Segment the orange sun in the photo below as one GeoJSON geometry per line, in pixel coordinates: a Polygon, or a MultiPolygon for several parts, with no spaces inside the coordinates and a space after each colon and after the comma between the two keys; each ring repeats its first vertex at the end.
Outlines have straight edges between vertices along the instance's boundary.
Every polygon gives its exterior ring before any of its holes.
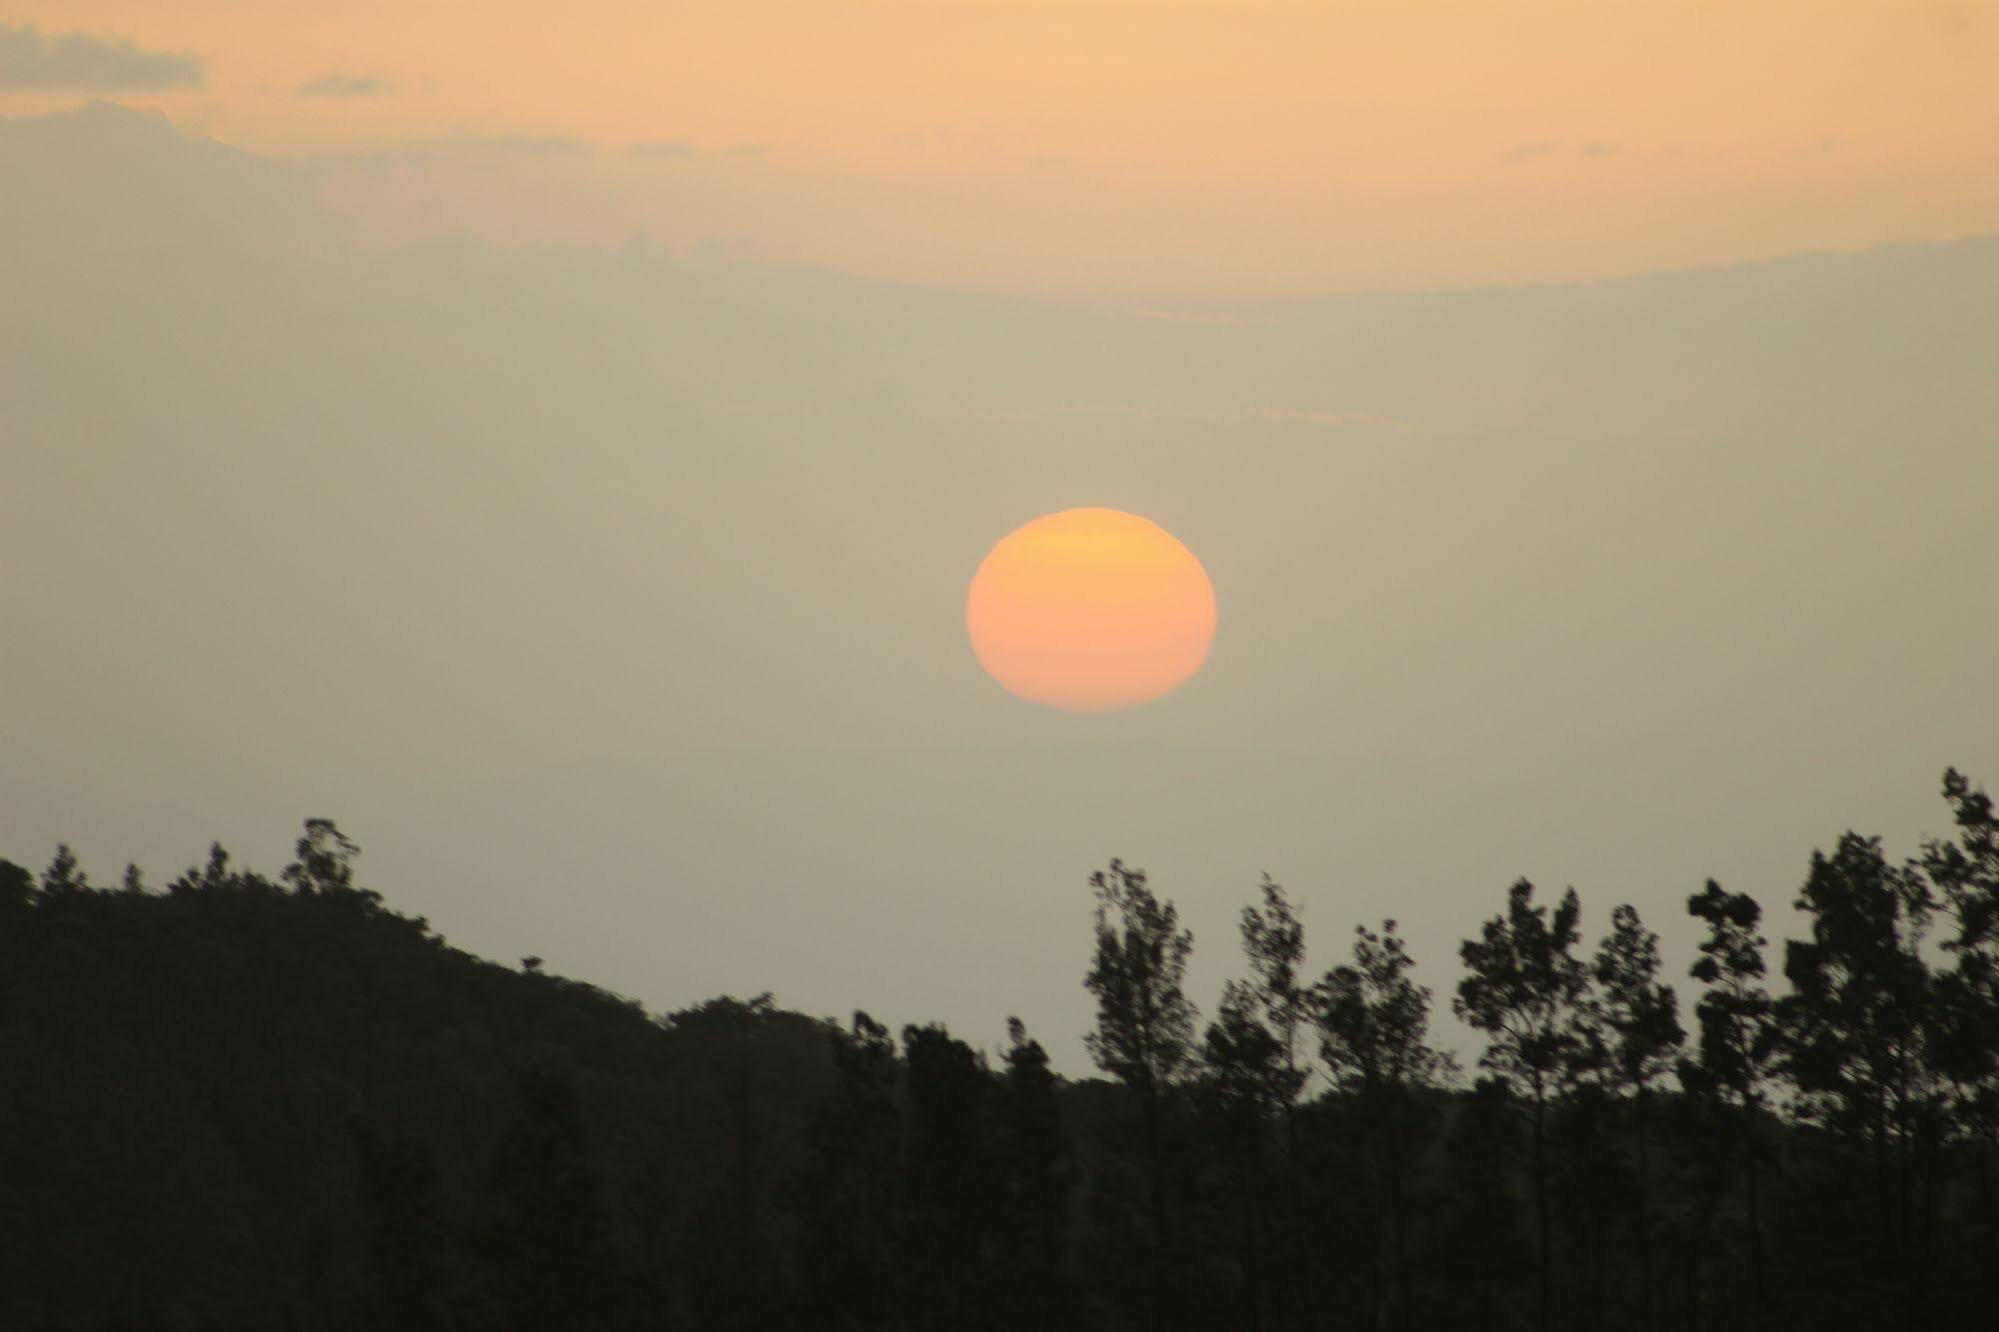
{"type": "Polygon", "coordinates": [[[1204,662],[1214,635],[1216,610],[1212,585],[1202,565],[1180,541],[1148,519],[1111,509],[1080,507],[1043,516],[1008,534],[985,556],[968,589],[966,620],[973,648],[983,667],[1008,691],[1031,701],[1073,712],[1121,709],[1163,697],[1185,682],[1204,662]]]}

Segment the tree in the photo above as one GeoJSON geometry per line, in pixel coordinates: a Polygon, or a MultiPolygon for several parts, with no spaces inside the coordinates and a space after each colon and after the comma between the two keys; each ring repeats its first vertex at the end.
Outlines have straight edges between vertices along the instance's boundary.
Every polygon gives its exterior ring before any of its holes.
{"type": "Polygon", "coordinates": [[[520,1113],[496,1149],[491,1162],[492,1183],[506,1210],[493,1247],[496,1273],[508,1299],[516,1332],[538,1332],[553,1327],[585,1329],[601,1326],[607,1303],[606,1221],[600,1199],[600,1183],[591,1164],[580,1100],[569,1080],[557,1074],[530,1069],[515,1074],[520,1113]]]}
{"type": "Polygon", "coordinates": [[[1651,1326],[1654,1300],[1650,1144],[1653,1087],[1673,1066],[1686,1036],[1678,1017],[1675,990],[1657,980],[1660,963],[1657,934],[1644,928],[1636,908],[1627,904],[1613,908],[1611,933],[1602,941],[1592,969],[1597,988],[1597,1024],[1607,1040],[1602,1069],[1611,1090],[1629,1098],[1636,1150],[1635,1223],[1639,1249],[1641,1326],[1651,1326]]]}
{"type": "Polygon", "coordinates": [[[309,818],[304,823],[302,835],[295,844],[295,860],[282,871],[282,879],[301,895],[354,895],[371,905],[380,903],[379,894],[354,887],[353,863],[360,853],[360,846],[344,835],[331,819],[309,818]]]}
{"type": "Polygon", "coordinates": [[[1296,1147],[1295,1110],[1308,1074],[1298,1066],[1298,1037],[1310,1014],[1310,995],[1299,979],[1304,957],[1303,926],[1283,887],[1264,874],[1260,888],[1262,903],[1242,908],[1240,933],[1254,983],[1249,992],[1281,1051],[1282,1076],[1273,1082],[1285,1128],[1287,1157],[1295,1163],[1296,1147]]]}
{"type": "Polygon", "coordinates": [[[1518,1213],[1510,1185],[1519,1159],[1518,1116],[1506,1079],[1491,1075],[1479,1079],[1469,1094],[1460,1099],[1444,1150],[1445,1197],[1436,1266],[1451,1306],[1451,1318],[1438,1320],[1437,1326],[1491,1331],[1520,1325],[1511,1312],[1519,1273],[1529,1259],[1517,1225],[1518,1213]]]}
{"type": "Polygon", "coordinates": [[[36,882],[34,874],[25,867],[8,860],[0,859],[0,916],[27,908],[32,901],[36,882]]]}
{"type": "Polygon", "coordinates": [[[360,1196],[368,1223],[370,1272],[373,1288],[369,1305],[372,1326],[391,1332],[420,1332],[438,1325],[440,1315],[435,1303],[440,1236],[434,1212],[435,1160],[428,1141],[382,1130],[359,1115],[349,1123],[349,1136],[354,1148],[360,1196]]]}
{"type": "Polygon", "coordinates": [[[45,900],[62,901],[79,896],[90,891],[91,886],[72,849],[66,844],[59,844],[55,855],[41,877],[40,888],[45,900]]]}
{"type": "Polygon", "coordinates": [[[1251,1286],[1250,1319],[1260,1324],[1262,1291],[1267,1284],[1280,1313],[1293,1313],[1297,1284],[1293,1275],[1305,1266],[1305,1255],[1297,1249],[1299,1214],[1298,1101],[1309,1075],[1298,1056],[1299,1038],[1309,1016],[1309,993],[1299,977],[1304,958],[1303,926],[1282,886],[1263,874],[1258,902],[1241,909],[1240,936],[1252,978],[1228,984],[1218,1020],[1204,1035],[1204,1060],[1210,1076],[1208,1091],[1235,1181],[1247,1275],[1251,1286]],[[1284,1167],[1275,1182],[1268,1179],[1267,1149],[1272,1122],[1280,1128],[1284,1167]]]}
{"type": "Polygon", "coordinates": [[[1936,1206],[1937,1164],[1948,1120],[1931,1038],[1935,984],[1920,950],[1935,903],[1928,883],[1917,871],[1887,862],[1878,840],[1848,832],[1831,855],[1816,851],[1796,904],[1810,919],[1811,939],[1787,943],[1785,971],[1794,991],[1781,1006],[1788,1039],[1788,1068],[1799,1092],[1799,1113],[1830,1131],[1871,1174],[1873,1218],[1883,1309],[1893,1304],[1917,1320],[1927,1294],[1923,1272],[1931,1217],[1936,1206]]]}
{"type": "Polygon", "coordinates": [[[989,1129],[991,1078],[978,1055],[939,1024],[905,1026],[902,1034],[907,1090],[907,1120],[902,1158],[903,1269],[912,1288],[908,1305],[922,1327],[955,1328],[971,1325],[991,1301],[984,1267],[997,1199],[989,1129]]]}
{"type": "Polygon", "coordinates": [[[1004,1322],[1013,1328],[1036,1329],[1062,1325],[1071,1303],[1066,1265],[1069,1197],[1075,1182],[1075,1167],[1057,1096],[1057,1081],[1042,1045],[1029,1037],[1019,1018],[1010,1016],[1004,1065],[995,1093],[995,1145],[998,1197],[997,1225],[1003,1283],[996,1302],[1004,1322]]]}
{"type": "Polygon", "coordinates": [[[1184,974],[1193,943],[1192,933],[1180,927],[1174,904],[1160,901],[1149,888],[1145,872],[1113,860],[1089,879],[1096,896],[1094,958],[1084,984],[1097,1000],[1097,1024],[1084,1040],[1095,1063],[1122,1083],[1134,1102],[1139,1121],[1153,1272],[1148,1285],[1152,1326],[1160,1325],[1168,1236],[1164,1138],[1169,1100],[1175,1094],[1193,1059],[1197,1008],[1184,994],[1184,974]]]}
{"type": "Polygon", "coordinates": [[[1287,1067],[1281,1040],[1262,1020],[1258,995],[1252,987],[1232,980],[1226,984],[1216,1020],[1205,1029],[1202,1060],[1206,1073],[1200,1100],[1211,1131],[1203,1135],[1220,1146],[1231,1178],[1247,1301],[1246,1327],[1253,1332],[1263,1326],[1264,1292],[1271,1270],[1282,1266],[1268,1261],[1272,1226],[1268,1151],[1273,1120],[1288,1097],[1295,1096],[1295,1070],[1287,1067]]]}
{"type": "Polygon", "coordinates": [[[1999,1265],[1982,1261],[1999,1240],[1999,819],[1990,796],[1955,769],[1945,770],[1943,796],[1950,803],[1958,833],[1955,842],[1935,838],[1924,845],[1920,861],[1948,908],[1957,933],[1942,944],[1954,964],[1935,978],[1933,1017],[1934,1057],[1953,1086],[1952,1120],[1963,1140],[1960,1145],[1975,1212],[1970,1225],[1973,1262],[1983,1268],[1987,1302],[1999,1298],[1999,1265]]]}
{"type": "Polygon", "coordinates": [[[1545,1328],[1551,1320],[1554,1300],[1546,1134],[1549,1103],[1560,1087],[1570,1081],[1587,1054],[1585,1001],[1591,988],[1588,968],[1573,954],[1578,940],[1579,898],[1571,887],[1550,918],[1546,908],[1532,905],[1534,885],[1522,878],[1509,889],[1507,913],[1487,920],[1478,939],[1463,941],[1460,952],[1469,974],[1460,980],[1453,1012],[1491,1039],[1479,1062],[1528,1100],[1530,1121],[1530,1182],[1535,1216],[1540,1319],[1545,1328]]]}
{"type": "Polygon", "coordinates": [[[1958,937],[1944,945],[1955,952],[1983,948],[1999,941],[1999,817],[1991,797],[1954,768],[1945,770],[1942,794],[1951,805],[1959,833],[1956,843],[1934,838],[1923,849],[1922,862],[1932,882],[1941,890],[1959,929],[1958,937]]]}
{"type": "Polygon", "coordinates": [[[1331,968],[1311,992],[1311,1012],[1319,1034],[1319,1052],[1330,1073],[1335,1091],[1347,1100],[1375,1195],[1369,1212],[1380,1220],[1370,1258],[1375,1307],[1393,1306],[1392,1322],[1406,1328],[1412,1317],[1409,1277],[1409,1188],[1415,1150],[1430,1117],[1425,1097],[1453,1072],[1452,1060],[1426,1043],[1432,992],[1409,977],[1413,963],[1392,919],[1384,921],[1380,933],[1356,926],[1352,964],[1331,968]]]}
{"type": "Polygon", "coordinates": [[[1921,861],[1931,883],[1939,890],[1956,926],[1956,935],[1941,946],[1955,958],[1951,969],[1937,978],[1938,1057],[1957,1085],[1960,1102],[1958,1118],[1999,1148],[1999,820],[1990,797],[1953,768],[1944,774],[1944,796],[1951,803],[1959,834],[1956,842],[1934,839],[1924,845],[1921,861]]]}
{"type": "Polygon", "coordinates": [[[880,1327],[888,1321],[900,1301],[897,1168],[902,1138],[901,1114],[895,1098],[898,1071],[893,1041],[886,1027],[857,1010],[849,1031],[831,1030],[836,1081],[805,1125],[805,1156],[793,1191],[800,1223],[800,1278],[806,1300],[821,1321],[833,1327],[880,1327]]]}
{"type": "Polygon", "coordinates": [[[1763,950],[1767,942],[1757,930],[1762,908],[1748,893],[1729,893],[1711,878],[1702,892],[1688,898],[1688,913],[1706,924],[1708,930],[1690,974],[1706,988],[1695,1007],[1699,1025],[1698,1062],[1683,1070],[1682,1080],[1693,1095],[1712,1094],[1728,1106],[1735,1123],[1737,1175],[1744,1183],[1748,1241],[1746,1248],[1750,1290],[1757,1310],[1764,1308],[1768,1294],[1759,1182],[1763,1152],[1760,1127],[1767,1083],[1780,1053],[1781,1035],[1774,1003],[1761,981],[1766,972],[1763,950]]]}

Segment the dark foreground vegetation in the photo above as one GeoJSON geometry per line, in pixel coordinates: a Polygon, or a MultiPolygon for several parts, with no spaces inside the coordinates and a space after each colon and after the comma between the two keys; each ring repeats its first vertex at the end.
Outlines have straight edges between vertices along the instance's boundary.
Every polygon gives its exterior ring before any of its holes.
{"type": "Polygon", "coordinates": [[[1694,1329],[1991,1327],[1999,1310],[1999,822],[1986,795],[1953,771],[1943,787],[1959,831],[1904,864],[1857,834],[1814,856],[1796,901],[1808,937],[1768,946],[1757,901],[1710,882],[1687,902],[1705,932],[1684,1012],[1637,911],[1619,905],[1600,943],[1581,938],[1576,893],[1543,904],[1523,881],[1463,946],[1453,1009],[1489,1042],[1469,1075],[1429,1043],[1430,1006],[1392,921],[1354,932],[1349,961],[1308,979],[1301,925],[1281,886],[1267,881],[1241,918],[1246,967],[1204,1023],[1181,987],[1192,939],[1138,871],[1115,862],[1091,879],[1098,903],[1089,1049],[1108,1080],[1067,1084],[1020,1025],[990,1061],[935,1024],[891,1032],[860,1013],[846,1027],[727,997],[658,1019],[584,984],[471,959],[354,882],[355,847],[329,822],[312,821],[277,881],[236,868],[221,850],[156,893],[132,870],[118,888],[90,887],[65,848],[40,876],[0,860],[0,1329],[118,1329],[898,1329],[1694,1329]]]}

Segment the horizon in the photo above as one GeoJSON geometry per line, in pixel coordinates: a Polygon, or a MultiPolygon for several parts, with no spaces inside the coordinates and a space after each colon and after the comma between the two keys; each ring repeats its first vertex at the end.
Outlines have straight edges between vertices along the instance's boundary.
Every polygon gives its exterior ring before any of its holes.
{"type": "Polygon", "coordinates": [[[1999,1300],[1999,614],[1999,0],[573,0],[393,0],[24,0],[0,20],[0,1269],[0,1326],[45,1332],[1216,1332],[1883,1330],[1984,1325],[1999,1300]]]}
{"type": "MultiPolygon", "coordinates": [[[[1193,986],[1206,997],[1231,973],[1235,915],[1268,870],[1305,906],[1316,966],[1341,952],[1347,930],[1394,914],[1424,975],[1446,975],[1468,922],[1523,874],[1551,890],[1574,883],[1597,929],[1612,903],[1632,900],[1683,959],[1694,929],[1680,907],[1710,874],[1785,912],[1811,850],[1849,827],[1884,835],[1892,848],[1943,832],[1932,794],[1936,773],[1999,771],[1999,729],[1982,703],[1999,627],[1966,610],[1999,569],[1984,497],[1999,485],[1999,393],[1982,349],[1999,342],[1999,203],[1962,195],[1964,239],[1935,242],[1916,193],[1863,172],[1844,178],[1863,229],[1788,232],[1549,281],[1543,265],[1382,262],[1360,290],[1197,282],[1204,295],[1094,282],[940,284],[917,245],[891,278],[842,267],[839,249],[760,251],[725,229],[703,236],[635,225],[602,242],[499,225],[510,209],[580,208],[542,160],[633,165],[604,149],[524,151],[565,127],[489,106],[461,126],[479,143],[437,140],[463,91],[301,91],[307,77],[370,73],[319,30],[111,6],[8,18],[0,45],[0,373],[13,425],[0,552],[0,726],[18,756],[0,789],[0,847],[38,856],[67,841],[105,875],[126,862],[176,864],[210,836],[263,861],[273,831],[329,814],[370,850],[364,869],[389,896],[483,957],[545,956],[557,968],[662,1009],[769,988],[804,1010],[939,1017],[994,1040],[1004,1015],[1044,1032],[1061,1068],[1082,1069],[1084,877],[1114,855],[1148,868],[1200,939],[1193,986]],[[1205,665],[1174,694],[1139,709],[1065,718],[1011,698],[984,676],[964,632],[965,591],[982,558],[1008,532],[1071,507],[1115,507],[1159,524],[1211,577],[1219,625],[1205,665]],[[390,179],[425,226],[402,236],[335,185],[313,133],[399,156],[390,179]],[[259,91],[243,82],[245,51],[317,68],[259,91]],[[471,219],[445,197],[476,178],[494,208],[471,219]],[[851,958],[821,941],[897,934],[851,958]]],[[[648,167],[714,166],[689,197],[728,196],[728,172],[779,170],[784,154],[703,155],[723,131],[648,167]]],[[[1893,77],[1989,38],[1977,21],[1893,77]]],[[[1923,118],[1991,94],[1945,81],[1923,118]]],[[[1902,113],[1843,109],[1869,136],[1888,134],[1902,113]]],[[[1590,224],[1621,246],[1645,227],[1606,213],[1590,224]]],[[[1698,196],[1724,220],[1741,202],[1725,188],[1698,196]]],[[[1474,253],[1483,214],[1454,219],[1474,253]]]]}

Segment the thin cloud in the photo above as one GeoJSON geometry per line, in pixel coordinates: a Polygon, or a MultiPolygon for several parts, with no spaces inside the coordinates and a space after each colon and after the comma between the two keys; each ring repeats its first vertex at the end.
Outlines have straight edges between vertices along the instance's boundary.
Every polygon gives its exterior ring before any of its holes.
{"type": "Polygon", "coordinates": [[[1520,144],[1499,155],[1495,160],[1501,166],[1516,166],[1556,156],[1601,159],[1619,155],[1625,150],[1619,145],[1607,140],[1596,139],[1574,144],[1563,140],[1542,140],[1520,144]]]}
{"type": "Polygon", "coordinates": [[[626,152],[633,156],[670,160],[717,156],[758,157],[766,155],[769,150],[767,144],[743,143],[718,147],[699,145],[690,140],[678,138],[662,138],[635,142],[627,147],[626,152]]]}
{"type": "Polygon", "coordinates": [[[1503,165],[1515,165],[1551,155],[1561,150],[1562,144],[1558,141],[1537,141],[1518,145],[1502,154],[1496,160],[1503,165]]]}
{"type": "Polygon", "coordinates": [[[701,150],[690,141],[684,139],[668,138],[648,140],[633,143],[626,149],[627,153],[634,156],[664,159],[684,159],[698,156],[701,150]]]}
{"type": "Polygon", "coordinates": [[[36,26],[16,27],[0,23],[0,88],[27,89],[84,89],[100,91],[153,91],[180,87],[201,88],[205,81],[203,61],[192,53],[146,51],[124,37],[94,37],[75,32],[45,37],[36,26]]]}
{"type": "Polygon", "coordinates": [[[308,81],[296,88],[296,95],[304,97],[337,98],[360,98],[386,95],[394,91],[394,85],[382,78],[371,76],[357,76],[329,73],[308,81]]]}
{"type": "Polygon", "coordinates": [[[309,154],[298,159],[313,166],[328,167],[342,165],[393,167],[467,166],[477,169],[490,169],[504,162],[537,160],[588,155],[596,151],[594,144],[571,136],[519,134],[465,134],[409,141],[388,147],[309,154]]]}
{"type": "Polygon", "coordinates": [[[503,157],[542,157],[576,155],[591,152],[593,147],[583,139],[560,135],[503,134],[488,136],[467,136],[447,141],[452,146],[474,152],[503,157]]]}

